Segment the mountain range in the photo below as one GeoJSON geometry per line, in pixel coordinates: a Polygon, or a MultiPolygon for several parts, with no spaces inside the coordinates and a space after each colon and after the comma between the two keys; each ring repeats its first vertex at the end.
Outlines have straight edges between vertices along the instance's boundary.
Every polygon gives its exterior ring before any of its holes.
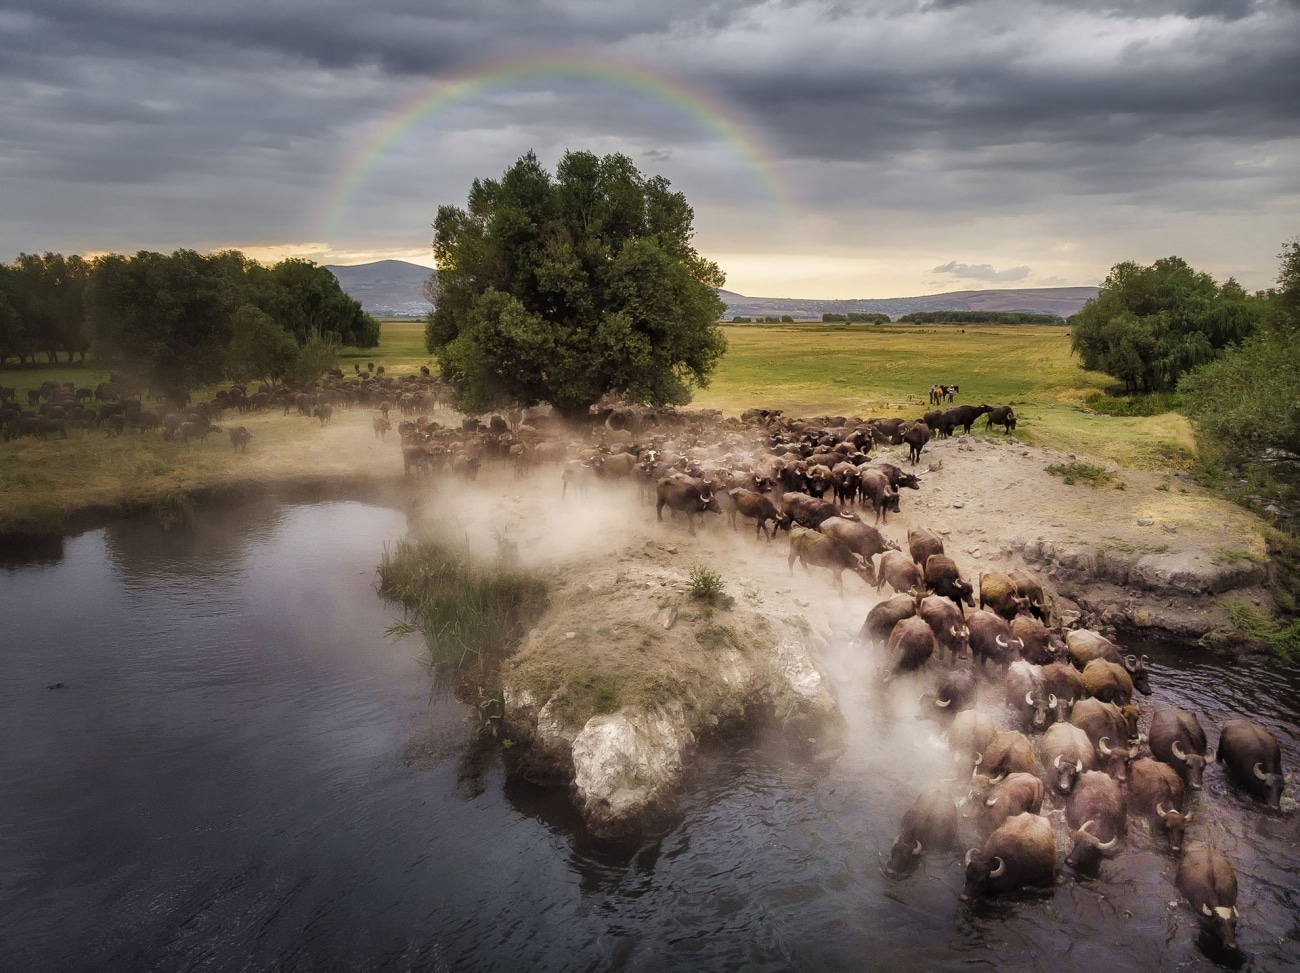
{"type": "MultiPolygon", "coordinates": [[[[1015,311],[1057,314],[1067,318],[1098,293],[1098,287],[1058,287],[1046,288],[966,290],[903,298],[829,300],[749,297],[722,289],[718,293],[726,304],[725,321],[735,316],[762,317],[788,315],[798,320],[820,320],[824,313],[883,312],[894,318],[917,311],[1015,311]]],[[[432,308],[424,287],[433,279],[436,294],[436,272],[422,266],[399,260],[386,260],[360,265],[327,265],[345,292],[362,304],[364,310],[379,317],[423,317],[432,308]]]]}

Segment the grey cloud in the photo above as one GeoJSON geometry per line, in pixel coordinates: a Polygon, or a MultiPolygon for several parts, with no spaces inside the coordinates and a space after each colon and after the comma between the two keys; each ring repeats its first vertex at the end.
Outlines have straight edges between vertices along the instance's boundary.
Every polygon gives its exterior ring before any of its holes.
{"type": "Polygon", "coordinates": [[[1011,282],[1023,280],[1030,275],[1031,269],[1027,266],[1018,266],[999,271],[989,264],[972,265],[951,261],[932,269],[931,273],[948,275],[960,279],[988,282],[1011,282]]]}

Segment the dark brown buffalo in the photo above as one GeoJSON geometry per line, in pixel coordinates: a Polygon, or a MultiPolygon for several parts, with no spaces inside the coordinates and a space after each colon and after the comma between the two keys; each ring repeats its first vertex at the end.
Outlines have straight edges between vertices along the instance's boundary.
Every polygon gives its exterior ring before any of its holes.
{"type": "Polygon", "coordinates": [[[919,475],[904,471],[896,465],[882,460],[877,460],[858,468],[863,472],[867,469],[873,469],[885,474],[891,487],[896,490],[904,488],[919,489],[920,483],[919,475]]]}
{"type": "Polygon", "coordinates": [[[919,596],[924,591],[924,583],[920,567],[901,551],[888,550],[880,554],[877,571],[877,591],[881,590],[888,583],[896,592],[911,592],[919,596]]]}
{"type": "Polygon", "coordinates": [[[1008,623],[1001,617],[991,612],[980,610],[967,614],[966,620],[969,631],[969,642],[973,656],[981,666],[987,661],[991,661],[1005,671],[1013,661],[1019,658],[1019,645],[1013,641],[1008,623]]]}
{"type": "Polygon", "coordinates": [[[988,412],[986,422],[986,431],[990,430],[993,425],[999,425],[1004,427],[1004,433],[1008,434],[1015,429],[1017,420],[1011,406],[999,406],[993,408],[988,412]]]}
{"type": "Polygon", "coordinates": [[[1080,774],[1096,767],[1096,754],[1094,746],[1084,730],[1064,722],[1057,722],[1048,727],[1040,741],[1040,760],[1046,773],[1051,776],[1053,787],[1058,794],[1069,794],[1073,789],[1080,774]]]}
{"type": "Polygon", "coordinates": [[[657,519],[662,521],[662,509],[667,505],[672,512],[681,511],[687,514],[689,532],[691,536],[695,536],[695,516],[703,512],[721,513],[721,508],[708,485],[701,480],[684,476],[674,476],[659,479],[656,488],[656,509],[657,519]]]}
{"type": "Polygon", "coordinates": [[[1023,658],[1038,665],[1046,665],[1056,661],[1057,655],[1052,644],[1051,633],[1041,621],[1031,615],[1021,614],[1010,620],[1010,628],[1013,639],[1017,639],[1022,643],[1020,651],[1023,658]]]}
{"type": "Polygon", "coordinates": [[[1189,902],[1209,932],[1226,950],[1237,950],[1236,925],[1239,914],[1236,904],[1238,891],[1235,873],[1229,860],[1218,848],[1203,842],[1193,841],[1187,843],[1175,877],[1175,884],[1178,890],[1189,902]]]}
{"type": "Polygon", "coordinates": [[[847,461],[838,461],[832,467],[833,491],[836,499],[842,506],[852,506],[855,502],[858,494],[860,474],[856,465],[847,461]]]}
{"type": "Polygon", "coordinates": [[[1215,760],[1222,762],[1237,785],[1273,809],[1278,809],[1284,784],[1279,746],[1276,739],[1268,730],[1248,720],[1239,719],[1226,722],[1221,731],[1215,760]]]}
{"type": "Polygon", "coordinates": [[[933,595],[924,597],[920,605],[919,613],[930,626],[935,636],[938,648],[947,650],[951,659],[968,658],[970,654],[969,639],[969,631],[961,612],[946,599],[933,595]]]}
{"type": "Polygon", "coordinates": [[[962,772],[968,772],[974,769],[997,732],[993,720],[986,714],[976,709],[967,709],[957,713],[949,727],[947,737],[948,745],[962,772]]]}
{"type": "Polygon", "coordinates": [[[229,429],[229,434],[232,445],[236,452],[246,452],[249,443],[253,437],[243,425],[229,429]]]}
{"type": "Polygon", "coordinates": [[[839,517],[833,517],[822,521],[817,529],[822,533],[835,538],[843,543],[856,553],[868,560],[888,550],[899,550],[898,544],[885,538],[876,527],[858,520],[839,517]]]}
{"type": "Polygon", "coordinates": [[[860,478],[860,490],[863,498],[871,503],[874,512],[876,522],[887,522],[887,513],[891,511],[898,513],[900,509],[898,491],[889,484],[888,476],[877,470],[868,469],[860,478]]]}
{"type": "Polygon", "coordinates": [[[933,634],[928,624],[917,615],[898,621],[891,633],[888,642],[888,656],[889,660],[886,679],[901,674],[918,670],[928,663],[934,652],[935,644],[933,634]]]}
{"type": "Polygon", "coordinates": [[[864,559],[835,538],[804,528],[794,527],[791,531],[790,547],[788,557],[788,566],[791,574],[796,559],[809,571],[811,566],[825,567],[831,570],[838,590],[843,594],[843,571],[848,570],[858,575],[869,585],[875,585],[876,578],[870,561],[864,559]]]}
{"type": "Polygon", "coordinates": [[[1019,658],[1009,665],[1005,686],[1006,705],[1016,713],[1022,726],[1032,732],[1042,732],[1056,720],[1056,699],[1048,694],[1045,688],[1041,667],[1019,658]]]}
{"type": "Polygon", "coordinates": [[[909,447],[909,461],[914,466],[919,459],[924,446],[932,439],[931,428],[922,421],[911,423],[904,428],[901,434],[901,438],[909,447]]]}
{"type": "Polygon", "coordinates": [[[1013,891],[1024,886],[1049,884],[1055,877],[1056,848],[1053,830],[1048,820],[1036,814],[1024,813],[1009,818],[987,839],[981,849],[972,849],[966,856],[965,886],[959,897],[964,901],[983,895],[993,895],[1013,891]]]}
{"type": "Polygon", "coordinates": [[[1074,830],[1073,834],[1074,844],[1066,859],[1066,864],[1079,873],[1094,875],[1103,858],[1114,853],[1120,836],[1127,831],[1127,809],[1120,783],[1107,774],[1095,771],[1085,771],[1079,778],[1066,804],[1066,820],[1074,830]]]}
{"type": "Polygon", "coordinates": [[[1130,732],[1128,720],[1120,707],[1091,698],[1086,698],[1077,702],[1071,715],[1070,722],[1084,731],[1097,749],[1099,766],[1120,781],[1125,779],[1128,761],[1132,757],[1127,744],[1130,732]]]}
{"type": "Polygon", "coordinates": [[[820,500],[833,485],[833,477],[831,468],[822,464],[813,464],[808,466],[805,472],[806,492],[811,496],[820,500]]]}
{"type": "Polygon", "coordinates": [[[898,594],[877,604],[869,611],[860,631],[860,638],[870,642],[881,642],[886,641],[897,623],[905,618],[911,617],[917,614],[919,597],[909,594],[898,594]]]}
{"type": "Polygon", "coordinates": [[[1009,575],[1001,572],[984,572],[979,575],[979,608],[991,610],[1009,622],[1019,614],[1029,610],[1029,600],[1020,595],[1016,585],[1009,575]]]}
{"type": "Polygon", "coordinates": [[[997,732],[986,748],[978,765],[978,773],[994,778],[1015,772],[1034,773],[1037,767],[1037,760],[1032,743],[1029,738],[1019,731],[1007,730],[997,732]]]}
{"type": "Polygon", "coordinates": [[[944,555],[944,545],[941,536],[928,528],[910,528],[907,535],[910,555],[917,564],[924,567],[929,556],[936,554],[944,555]]]}
{"type": "Polygon", "coordinates": [[[981,793],[973,792],[979,822],[987,832],[994,831],[1009,818],[1022,813],[1040,813],[1046,791],[1041,781],[1034,774],[1017,771],[1009,774],[997,781],[990,781],[987,790],[981,793]]]}
{"type": "Polygon", "coordinates": [[[985,403],[979,406],[965,405],[946,410],[945,416],[951,420],[954,429],[958,426],[962,427],[965,434],[970,434],[971,427],[977,418],[990,412],[992,408],[985,403]]]}
{"type": "Polygon", "coordinates": [[[1183,781],[1172,767],[1153,758],[1145,757],[1132,761],[1128,768],[1127,797],[1130,812],[1146,818],[1155,832],[1165,832],[1173,852],[1180,852],[1185,830],[1194,815],[1181,813],[1185,793],[1183,781]]]}
{"type": "Polygon", "coordinates": [[[1081,674],[1070,664],[1058,661],[1043,666],[1044,685],[1048,692],[1057,698],[1059,719],[1068,720],[1076,702],[1085,696],[1081,674]]]}
{"type": "Polygon", "coordinates": [[[926,850],[947,851],[957,847],[959,819],[956,805],[946,792],[937,788],[921,793],[903,816],[900,833],[892,845],[888,864],[884,868],[885,876],[896,879],[905,878],[915,870],[926,850]]]}
{"type": "Polygon", "coordinates": [[[973,586],[963,579],[955,562],[952,558],[942,554],[930,556],[926,561],[924,575],[924,582],[926,589],[935,594],[951,599],[960,609],[963,602],[973,608],[973,586]]]}
{"type": "Polygon", "coordinates": [[[823,521],[840,514],[833,502],[818,499],[801,492],[791,491],[783,494],[779,504],[780,513],[791,523],[816,530],[823,521]]]}
{"type": "Polygon", "coordinates": [[[944,677],[936,690],[934,699],[935,715],[951,717],[975,704],[978,691],[978,680],[974,670],[970,665],[961,665],[949,671],[944,677]]]}
{"type": "Polygon", "coordinates": [[[1050,609],[1042,588],[1038,581],[1023,571],[1014,570],[1009,574],[1017,588],[1019,594],[1029,600],[1029,612],[1041,621],[1047,625],[1049,619],[1050,609]]]}
{"type": "Polygon", "coordinates": [[[1124,656],[1123,663],[1135,689],[1144,695],[1152,695],[1147,667],[1148,658],[1145,654],[1139,657],[1129,654],[1124,656]]]}
{"type": "Polygon", "coordinates": [[[763,494],[749,489],[735,488],[728,492],[730,503],[728,512],[732,529],[736,529],[737,515],[754,519],[756,523],[756,538],[763,533],[770,541],[775,531],[788,523],[770,498],[763,494]],[[767,523],[770,519],[773,523],[772,530],[768,530],[767,523]]]}
{"type": "Polygon", "coordinates": [[[1206,764],[1207,742],[1205,733],[1194,713],[1174,705],[1162,705],[1155,709],[1148,733],[1149,744],[1154,757],[1173,768],[1191,789],[1201,789],[1204,768],[1206,764]]]}

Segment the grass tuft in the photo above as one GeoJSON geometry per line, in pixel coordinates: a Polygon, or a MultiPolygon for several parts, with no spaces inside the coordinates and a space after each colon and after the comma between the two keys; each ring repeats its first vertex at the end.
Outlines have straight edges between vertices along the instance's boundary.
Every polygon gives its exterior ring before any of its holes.
{"type": "Polygon", "coordinates": [[[1078,481],[1083,481],[1095,487],[1104,487],[1116,482],[1114,474],[1100,466],[1085,462],[1072,462],[1064,464],[1053,464],[1046,467],[1045,471],[1053,475],[1059,475],[1063,477],[1063,482],[1071,486],[1078,481]]]}
{"type": "Polygon", "coordinates": [[[1255,605],[1240,601],[1225,602],[1224,607],[1229,619],[1236,628],[1249,639],[1268,644],[1282,661],[1290,663],[1300,656],[1300,619],[1294,620],[1284,627],[1279,628],[1269,616],[1255,605]]]}
{"type": "Polygon", "coordinates": [[[390,627],[386,634],[393,638],[420,631],[429,650],[428,664],[437,676],[455,674],[470,665],[494,666],[514,650],[548,605],[548,589],[545,580],[522,569],[474,565],[464,553],[437,541],[399,541],[391,550],[386,547],[379,569],[381,596],[404,607],[406,619],[390,627]]]}
{"type": "Polygon", "coordinates": [[[1118,417],[1150,417],[1180,410],[1182,404],[1181,397],[1175,393],[1155,393],[1146,395],[1114,396],[1103,394],[1094,394],[1087,399],[1087,407],[1095,412],[1118,417]]]}
{"type": "Polygon", "coordinates": [[[719,602],[724,594],[724,586],[721,576],[716,572],[702,565],[696,565],[691,568],[689,590],[692,598],[712,604],[719,602]]]}

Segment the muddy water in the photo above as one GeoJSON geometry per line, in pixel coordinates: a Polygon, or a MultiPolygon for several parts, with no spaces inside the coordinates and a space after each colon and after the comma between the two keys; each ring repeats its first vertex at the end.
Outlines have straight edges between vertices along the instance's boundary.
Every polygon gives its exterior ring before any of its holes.
{"type": "MultiPolygon", "coordinates": [[[[475,759],[459,705],[429,691],[415,644],[384,641],[393,613],[375,598],[374,569],[384,544],[407,530],[401,513],[347,502],[203,514],[189,531],[125,524],[83,535],[0,575],[0,970],[833,969],[995,968],[1061,970],[1209,969],[1192,914],[1173,903],[1173,861],[1140,828],[1094,881],[1060,877],[1053,889],[987,904],[961,905],[959,855],[931,859],[907,882],[886,882],[879,870],[900,816],[918,790],[947,771],[929,722],[915,719],[908,700],[882,699],[865,685],[862,660],[841,649],[830,661],[851,729],[849,750],[815,761],[761,745],[706,752],[692,775],[679,825],[637,848],[600,848],[585,839],[563,797],[506,784],[492,761],[475,759]]],[[[1217,841],[1237,865],[1247,968],[1278,970],[1300,968],[1300,859],[1296,815],[1269,815],[1231,789],[1213,767],[1195,804],[1194,836],[1217,841]]],[[[1287,768],[1300,767],[1300,677],[1261,660],[1235,664],[1150,648],[1156,699],[1194,707],[1215,738],[1223,719],[1249,714],[1280,736],[1287,768]]]]}

